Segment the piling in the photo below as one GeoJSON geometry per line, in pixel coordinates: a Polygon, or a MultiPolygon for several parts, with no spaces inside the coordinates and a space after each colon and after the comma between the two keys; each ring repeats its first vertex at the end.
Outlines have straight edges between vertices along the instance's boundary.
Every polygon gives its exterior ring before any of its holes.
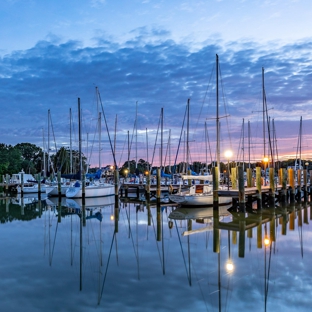
{"type": "Polygon", "coordinates": [[[21,197],[23,197],[24,189],[24,175],[22,171],[21,176],[21,197]]]}
{"type": "Polygon", "coordinates": [[[38,189],[38,199],[40,202],[41,196],[41,178],[40,174],[37,175],[38,189]]]}
{"type": "Polygon", "coordinates": [[[295,201],[295,186],[294,171],[291,167],[289,170],[288,168],[288,172],[289,188],[289,193],[290,203],[294,203],[295,201]]]}
{"type": "Polygon", "coordinates": [[[58,196],[60,199],[62,195],[61,192],[61,173],[59,170],[57,173],[57,178],[58,192],[58,196]]]}
{"type": "Polygon", "coordinates": [[[307,169],[303,170],[303,186],[304,200],[305,204],[308,200],[307,191],[307,170],[305,170],[307,169]]]}
{"type": "Polygon", "coordinates": [[[159,202],[160,204],[161,190],[161,172],[160,168],[157,168],[157,184],[156,195],[157,203],[159,202]]]}
{"type": "Polygon", "coordinates": [[[257,248],[262,248],[262,216],[260,216],[258,225],[257,226],[257,248]]]}
{"type": "Polygon", "coordinates": [[[86,182],[85,177],[86,179],[85,174],[84,172],[82,175],[82,204],[85,205],[85,192],[86,182]]]}
{"type": "Polygon", "coordinates": [[[282,187],[281,194],[281,196],[280,201],[282,206],[286,206],[286,202],[287,184],[287,179],[286,170],[285,168],[281,168],[279,171],[280,179],[280,183],[282,187]]]}
{"type": "Polygon", "coordinates": [[[270,207],[274,207],[275,205],[275,190],[276,188],[274,178],[274,168],[269,168],[269,183],[271,191],[269,193],[269,203],[270,207]]]}
{"type": "Polygon", "coordinates": [[[238,166],[238,177],[239,195],[239,208],[241,212],[245,212],[245,195],[244,178],[244,173],[243,168],[242,166],[238,166]]]}
{"type": "Polygon", "coordinates": [[[247,171],[247,187],[251,187],[253,186],[252,183],[252,170],[251,168],[247,168],[246,173],[247,171]]]}
{"type": "Polygon", "coordinates": [[[218,167],[214,167],[212,168],[213,180],[213,209],[216,210],[218,209],[219,198],[218,194],[219,186],[219,169],[218,167]]]}
{"type": "Polygon", "coordinates": [[[149,202],[150,196],[150,175],[149,172],[146,176],[145,192],[145,197],[149,202]]]}
{"type": "Polygon", "coordinates": [[[297,187],[296,198],[297,202],[301,202],[301,171],[299,168],[297,171],[297,187]]]}
{"type": "Polygon", "coordinates": [[[260,210],[262,209],[262,203],[261,196],[262,198],[261,191],[261,167],[256,167],[256,180],[257,196],[257,209],[260,210]]]}
{"type": "Polygon", "coordinates": [[[235,189],[237,189],[237,167],[233,167],[232,169],[231,167],[231,181],[233,191],[235,189]]]}

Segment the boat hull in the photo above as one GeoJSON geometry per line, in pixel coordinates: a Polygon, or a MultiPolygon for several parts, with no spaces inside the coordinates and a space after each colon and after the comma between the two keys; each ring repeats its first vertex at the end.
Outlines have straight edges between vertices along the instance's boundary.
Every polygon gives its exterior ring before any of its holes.
{"type": "MultiPolygon", "coordinates": [[[[115,195],[115,189],[114,185],[108,184],[101,184],[99,185],[90,185],[85,187],[85,196],[86,198],[91,197],[101,197],[115,195]]],[[[69,198],[82,198],[82,188],[81,186],[77,187],[72,186],[74,187],[69,187],[66,192],[66,197],[69,198]]]]}

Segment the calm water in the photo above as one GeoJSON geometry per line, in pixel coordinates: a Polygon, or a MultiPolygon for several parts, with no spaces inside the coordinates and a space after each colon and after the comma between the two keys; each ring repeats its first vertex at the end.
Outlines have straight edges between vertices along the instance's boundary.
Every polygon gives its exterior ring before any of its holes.
{"type": "Polygon", "coordinates": [[[254,213],[247,215],[230,214],[223,207],[217,217],[209,208],[191,210],[185,209],[174,215],[182,220],[168,218],[174,207],[147,207],[138,203],[118,203],[119,209],[115,209],[114,198],[86,200],[86,217],[80,217],[80,201],[62,199],[60,211],[57,201],[49,199],[39,201],[30,197],[23,200],[16,198],[1,200],[0,213],[1,218],[0,231],[1,311],[180,311],[311,311],[312,275],[312,238],[310,206],[298,205],[275,211],[276,219],[272,211],[265,211],[262,215],[254,213]],[[262,241],[267,234],[273,240],[267,248],[262,241]],[[226,262],[231,262],[234,267],[232,271],[227,271],[226,262]],[[257,226],[261,219],[262,225],[257,226]]]}

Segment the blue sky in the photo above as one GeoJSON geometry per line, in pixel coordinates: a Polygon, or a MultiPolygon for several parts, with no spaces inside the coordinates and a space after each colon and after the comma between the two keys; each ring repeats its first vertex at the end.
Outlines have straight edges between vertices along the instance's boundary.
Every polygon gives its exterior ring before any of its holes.
{"type": "MultiPolygon", "coordinates": [[[[57,147],[69,146],[69,108],[73,109],[73,119],[77,117],[77,98],[80,97],[83,114],[83,147],[86,154],[92,150],[91,163],[97,164],[98,143],[94,140],[97,119],[95,95],[95,85],[99,88],[110,133],[113,139],[116,119],[116,162],[122,165],[127,158],[127,130],[132,136],[136,111],[138,101],[138,157],[147,159],[146,128],[148,133],[149,161],[154,157],[155,164],[159,154],[159,140],[155,142],[161,107],[164,108],[164,141],[168,143],[170,130],[170,149],[172,162],[175,157],[187,100],[190,97],[191,112],[190,129],[191,160],[204,161],[204,122],[207,121],[210,142],[214,153],[215,103],[213,73],[215,54],[219,55],[222,77],[222,87],[220,99],[220,115],[230,114],[228,121],[221,119],[222,138],[221,151],[231,146],[236,156],[241,148],[240,142],[243,117],[245,121],[245,150],[247,150],[247,122],[250,121],[252,142],[252,160],[262,156],[262,121],[261,68],[265,67],[265,87],[270,119],[274,119],[279,157],[296,154],[300,119],[302,115],[304,142],[302,148],[303,156],[310,158],[311,126],[312,79],[311,50],[312,44],[310,11],[312,6],[309,1],[143,1],[65,1],[5,0],[0,3],[1,26],[0,31],[0,102],[2,113],[0,119],[1,143],[14,144],[28,142],[42,146],[44,128],[46,142],[48,108],[51,112],[54,135],[57,147]],[[227,111],[223,112],[223,103],[226,103],[227,111]],[[226,133],[228,128],[230,133],[231,142],[226,133]]],[[[102,161],[104,166],[112,161],[104,124],[102,120],[102,161]]],[[[73,140],[77,146],[77,125],[73,140]]],[[[130,158],[134,160],[135,154],[133,144],[130,158]]]]}

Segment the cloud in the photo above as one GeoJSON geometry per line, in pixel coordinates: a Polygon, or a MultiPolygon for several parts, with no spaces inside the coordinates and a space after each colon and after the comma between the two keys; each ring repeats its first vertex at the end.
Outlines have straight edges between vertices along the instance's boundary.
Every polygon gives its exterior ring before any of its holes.
{"type": "MultiPolygon", "coordinates": [[[[11,53],[0,58],[1,86],[1,106],[5,111],[1,118],[2,143],[13,144],[27,141],[40,145],[42,133],[41,129],[47,127],[47,112],[50,108],[53,118],[56,141],[69,141],[69,108],[77,111],[77,98],[81,97],[83,115],[89,125],[88,133],[94,133],[95,126],[90,121],[96,118],[95,86],[99,87],[110,131],[113,131],[115,118],[118,114],[118,131],[117,136],[120,150],[125,138],[125,130],[132,131],[135,115],[135,103],[138,102],[139,117],[138,126],[141,131],[148,128],[156,133],[161,108],[164,107],[165,125],[166,130],[171,129],[175,145],[180,135],[187,99],[191,98],[191,127],[192,135],[198,137],[194,131],[195,124],[202,127],[207,118],[215,118],[215,87],[214,76],[215,54],[219,55],[222,78],[220,82],[220,111],[226,102],[231,116],[232,140],[238,141],[243,117],[252,123],[260,122],[261,114],[253,112],[262,111],[262,66],[265,73],[265,87],[268,108],[275,107],[268,114],[278,122],[277,133],[283,137],[285,121],[298,122],[301,114],[305,120],[310,120],[311,90],[312,70],[310,53],[311,41],[303,41],[282,46],[272,43],[262,46],[252,41],[238,42],[224,42],[212,39],[206,41],[195,49],[188,43],[178,43],[170,39],[170,33],[163,29],[149,29],[142,27],[133,31],[133,37],[123,43],[114,42],[110,37],[102,33],[95,39],[96,45],[86,48],[81,42],[73,40],[62,42],[60,38],[50,35],[49,39],[40,41],[31,49],[11,53]]],[[[212,137],[214,132],[214,122],[209,121],[212,137]]],[[[252,135],[261,137],[260,127],[259,132],[252,135]]],[[[297,132],[288,135],[297,136],[297,132]]],[[[150,138],[151,143],[156,138],[150,138]]]]}

